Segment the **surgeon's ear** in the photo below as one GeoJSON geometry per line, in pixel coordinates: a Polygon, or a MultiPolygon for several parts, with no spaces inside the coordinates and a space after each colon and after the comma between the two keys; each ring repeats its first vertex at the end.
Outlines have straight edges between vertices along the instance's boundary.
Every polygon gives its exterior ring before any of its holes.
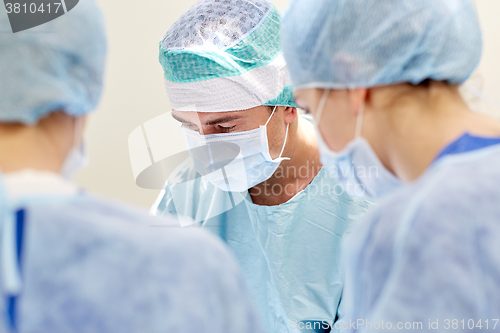
{"type": "Polygon", "coordinates": [[[350,100],[352,108],[351,109],[354,114],[357,115],[359,111],[361,106],[366,100],[368,96],[368,90],[364,88],[355,88],[357,89],[352,89],[350,92],[350,100]]]}
{"type": "Polygon", "coordinates": [[[298,116],[298,112],[296,108],[292,107],[285,107],[284,114],[285,123],[287,124],[291,124],[297,117],[298,116]]]}

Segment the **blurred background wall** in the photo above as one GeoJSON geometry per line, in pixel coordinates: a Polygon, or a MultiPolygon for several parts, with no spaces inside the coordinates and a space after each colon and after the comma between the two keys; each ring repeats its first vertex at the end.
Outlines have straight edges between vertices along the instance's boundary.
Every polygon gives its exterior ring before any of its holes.
{"type": "MultiPolygon", "coordinates": [[[[170,111],[163,83],[163,72],[158,60],[158,45],[162,36],[181,14],[197,1],[193,0],[148,0],[144,1],[128,0],[98,0],[103,9],[107,19],[109,51],[105,90],[98,112],[91,116],[86,134],[90,163],[89,167],[78,174],[76,180],[82,187],[106,197],[124,200],[132,204],[150,208],[160,190],[145,190],[136,186],[129,157],[128,138],[132,131],[149,120],[170,111]]],[[[468,83],[496,100],[500,102],[500,21],[498,17],[500,10],[500,0],[476,0],[478,11],[484,34],[483,58],[478,70],[468,83]]],[[[500,117],[500,105],[495,106],[466,92],[466,98],[475,110],[500,117]]],[[[289,0],[274,0],[275,5],[283,12],[289,0]]],[[[178,140],[172,140],[172,145],[178,144],[178,140]]]]}

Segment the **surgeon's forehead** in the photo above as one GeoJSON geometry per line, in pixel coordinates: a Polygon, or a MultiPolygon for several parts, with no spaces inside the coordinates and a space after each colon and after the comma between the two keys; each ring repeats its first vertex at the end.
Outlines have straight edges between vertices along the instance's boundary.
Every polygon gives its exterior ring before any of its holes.
{"type": "Polygon", "coordinates": [[[173,111],[172,116],[177,120],[181,122],[193,123],[194,124],[212,125],[239,120],[248,117],[249,115],[242,111],[218,112],[201,112],[179,111],[173,111]]]}
{"type": "Polygon", "coordinates": [[[227,120],[230,121],[240,119],[246,119],[254,117],[259,118],[263,113],[262,111],[266,112],[270,108],[266,106],[260,106],[245,110],[230,111],[224,112],[205,112],[183,111],[173,110],[172,114],[174,118],[180,121],[184,121],[196,123],[200,122],[204,123],[208,123],[227,120]]]}

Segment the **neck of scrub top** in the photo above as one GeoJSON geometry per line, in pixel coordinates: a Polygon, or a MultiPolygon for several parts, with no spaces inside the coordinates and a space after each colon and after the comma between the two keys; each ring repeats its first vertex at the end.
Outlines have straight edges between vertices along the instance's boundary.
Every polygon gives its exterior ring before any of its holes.
{"type": "Polygon", "coordinates": [[[30,126],[20,124],[0,123],[0,169],[4,173],[16,172],[25,169],[29,169],[59,173],[62,164],[74,142],[74,133],[78,123],[82,121],[61,112],[55,112],[44,118],[34,125],[30,126]]]}
{"type": "Polygon", "coordinates": [[[365,107],[363,134],[379,157],[382,163],[399,178],[406,182],[412,182],[421,176],[444,148],[466,133],[484,137],[500,137],[500,123],[497,119],[472,112],[463,100],[457,87],[440,82],[431,82],[428,86],[422,87],[404,84],[371,88],[365,107]],[[401,100],[400,96],[408,97],[401,100]]]}
{"type": "Polygon", "coordinates": [[[320,157],[315,137],[315,133],[313,124],[302,116],[298,115],[290,125],[287,142],[282,156],[291,158],[283,161],[271,178],[262,183],[257,185],[249,190],[253,203],[266,206],[272,206],[285,203],[310,184],[321,169],[320,157]],[[272,188],[276,189],[273,194],[272,188]]]}

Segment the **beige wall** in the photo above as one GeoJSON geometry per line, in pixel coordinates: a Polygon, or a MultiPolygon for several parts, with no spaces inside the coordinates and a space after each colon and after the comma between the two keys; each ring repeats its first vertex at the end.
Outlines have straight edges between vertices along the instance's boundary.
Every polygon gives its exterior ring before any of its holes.
{"type": "Polygon", "coordinates": [[[468,83],[480,89],[487,95],[486,97],[494,98],[498,105],[494,106],[490,103],[485,102],[475,97],[467,98],[473,108],[480,112],[496,116],[500,118],[500,20],[497,18],[500,13],[500,1],[496,0],[475,0],[477,5],[478,13],[483,32],[483,43],[484,43],[482,60],[477,71],[471,78],[468,83]]]}
{"type": "MultiPolygon", "coordinates": [[[[162,80],[162,69],[158,62],[158,46],[160,38],[179,16],[193,4],[196,0],[149,0],[143,1],[121,0],[117,6],[117,0],[98,0],[104,10],[107,20],[110,53],[109,53],[104,96],[98,111],[91,117],[86,135],[90,159],[90,166],[78,174],[76,181],[85,188],[104,196],[119,199],[148,208],[153,202],[159,191],[141,189],[135,185],[129,158],[128,143],[128,136],[137,127],[154,117],[170,111],[162,80]]],[[[480,88],[488,95],[500,101],[500,22],[497,17],[500,12],[500,0],[476,0],[484,34],[485,44],[483,61],[470,83],[480,88]]],[[[475,108],[487,113],[495,113],[500,116],[500,109],[496,109],[489,104],[470,98],[475,108]]],[[[280,10],[284,10],[289,0],[275,0],[274,2],[280,10]]]]}

